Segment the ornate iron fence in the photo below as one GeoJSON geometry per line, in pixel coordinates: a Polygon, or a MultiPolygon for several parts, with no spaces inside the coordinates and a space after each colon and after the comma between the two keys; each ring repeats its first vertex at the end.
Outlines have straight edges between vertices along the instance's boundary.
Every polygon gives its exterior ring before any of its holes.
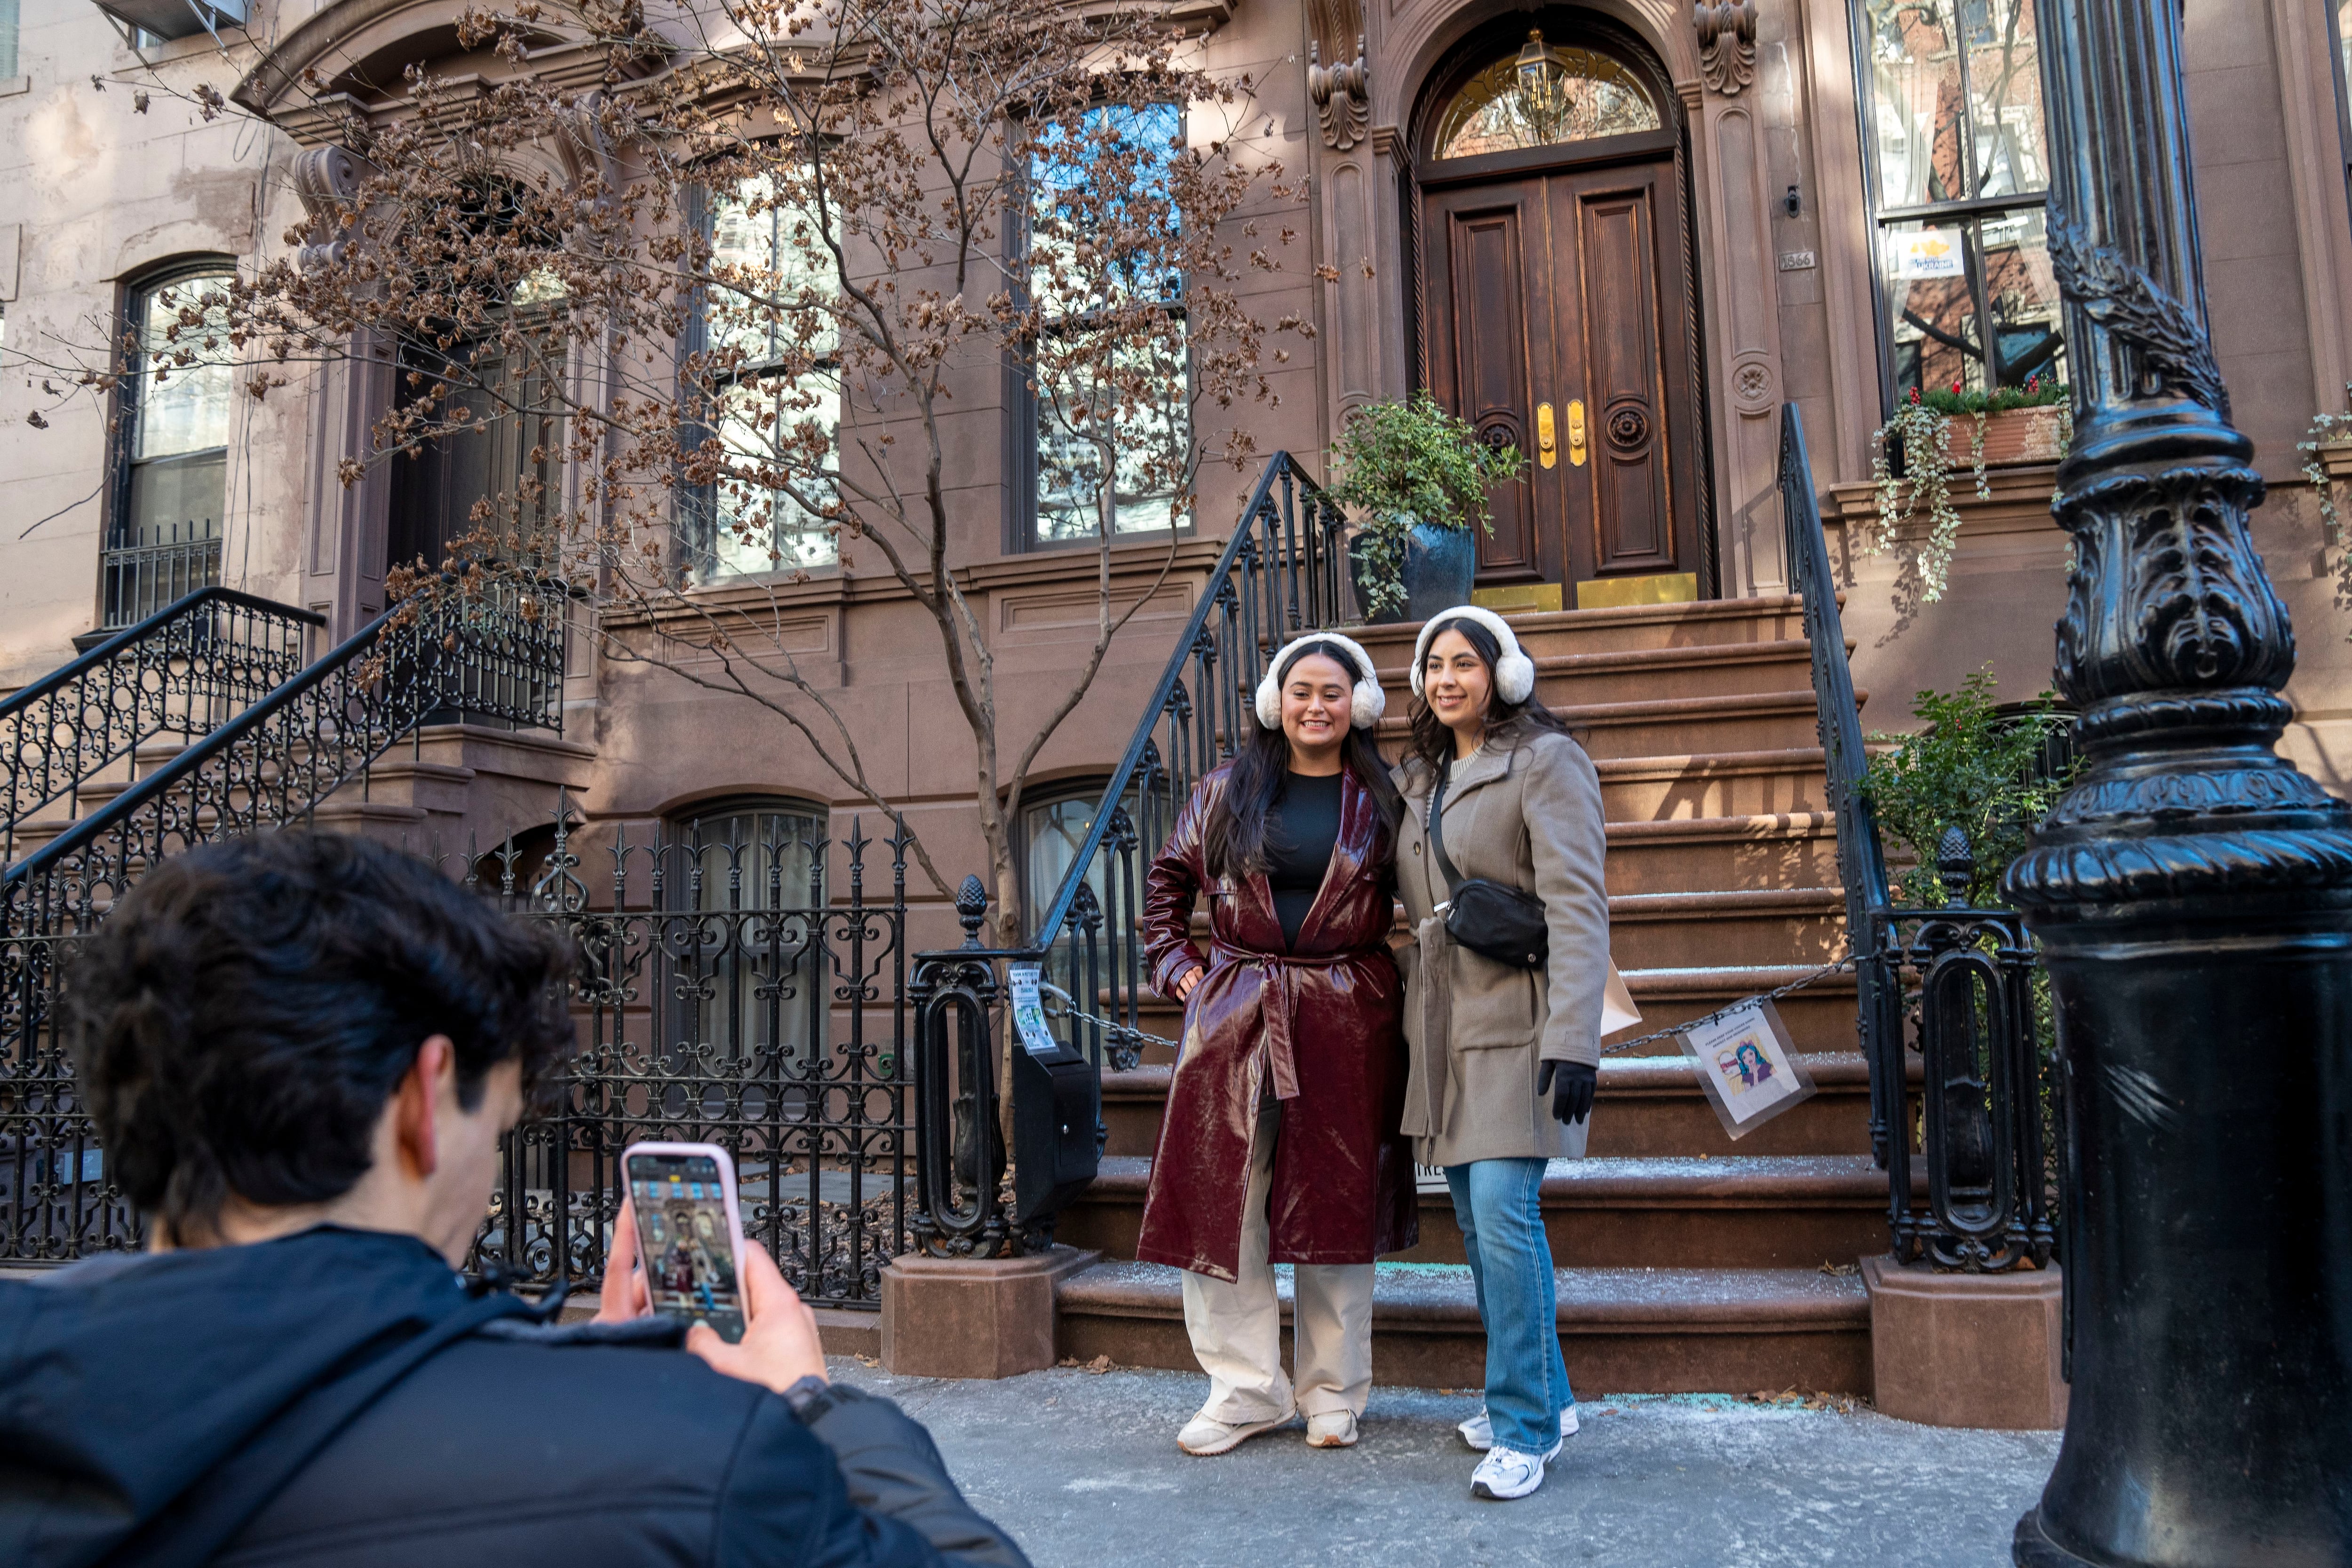
{"type": "Polygon", "coordinates": [[[58,801],[65,816],[74,813],[76,791],[160,736],[192,737],[209,733],[293,676],[305,664],[310,631],[326,624],[322,616],[233,591],[210,587],[180,599],[16,693],[0,706],[0,864],[14,862],[19,829],[32,815],[58,801]]]}
{"type": "MultiPolygon", "coordinates": [[[[1859,1043],[1870,1068],[1872,1153],[1888,1175],[1890,1238],[1895,1258],[1978,1272],[2043,1265],[2052,1258],[2058,1175],[2044,1159],[2044,1075],[2033,997],[2038,957],[2014,912],[1962,908],[1956,890],[1948,908],[1896,907],[1876,822],[1862,784],[1868,760],[1848,665],[1833,571],[1816,500],[1800,413],[1791,403],[1783,409],[1780,481],[1790,575],[1801,596],[1844,891],[1850,953],[1856,962],[1859,1043]],[[1926,1176],[1925,1197],[1916,1190],[1915,1167],[1926,1176]]],[[[1937,864],[1948,889],[1966,889],[1973,864],[1965,834],[1948,832],[1937,864]]]]}
{"type": "Polygon", "coordinates": [[[917,1222],[919,1246],[940,1255],[992,1255],[1027,1246],[1024,1229],[1004,1213],[1001,1154],[992,1132],[1001,1086],[982,1041],[999,990],[997,966],[1016,960],[1040,963],[1045,981],[1071,998],[1070,1041],[1099,1071],[1134,1069],[1143,1046],[1139,1031],[1148,993],[1141,946],[1139,899],[1145,865],[1164,841],[1199,776],[1232,755],[1248,729],[1255,685],[1280,643],[1306,631],[1340,626],[1357,618],[1340,510],[1286,451],[1270,457],[1196,603],[1062,879],[1020,950],[966,948],[919,955],[915,984],[921,1016],[916,1043],[924,1061],[924,1207],[917,1222]]]}
{"type": "Polygon", "coordinates": [[[525,1122],[509,1136],[499,1184],[474,1249],[473,1265],[525,1283],[590,1287],[600,1281],[622,1191],[620,1155],[633,1142],[712,1142],[730,1151],[737,1166],[746,1237],[768,1249],[802,1296],[817,1305],[878,1308],[880,1267],[907,1248],[911,1141],[908,1117],[904,838],[882,841],[890,854],[887,902],[869,901],[867,852],[877,844],[857,823],[838,845],[813,833],[752,841],[614,836],[608,866],[583,875],[560,813],[554,850],[529,890],[518,893],[512,842],[467,872],[478,887],[486,863],[499,867],[499,886],[484,890],[524,916],[562,925],[580,954],[573,999],[583,1039],[552,1114],[525,1122]],[[827,899],[826,861],[836,848],[845,856],[844,900],[827,899]],[[787,906],[787,888],[807,886],[806,904],[787,906]]]}

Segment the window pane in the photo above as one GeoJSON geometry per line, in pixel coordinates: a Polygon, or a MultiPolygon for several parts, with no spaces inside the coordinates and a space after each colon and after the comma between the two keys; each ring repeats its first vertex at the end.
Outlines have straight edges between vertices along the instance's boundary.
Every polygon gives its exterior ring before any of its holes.
{"type": "Polygon", "coordinates": [[[748,364],[768,363],[789,353],[816,357],[832,353],[838,330],[825,304],[834,297],[825,285],[835,277],[829,246],[814,217],[811,193],[786,191],[780,194],[773,176],[762,173],[740,181],[733,190],[714,193],[710,203],[711,275],[715,281],[705,308],[708,347],[740,350],[748,364]]]}
{"type": "Polygon", "coordinates": [[[1074,132],[1058,123],[1044,127],[1031,165],[1030,296],[1048,316],[1063,316],[1130,301],[1171,301],[1181,298],[1182,278],[1165,268],[1175,243],[1180,213],[1168,195],[1169,172],[1183,148],[1183,116],[1180,105],[1108,106],[1087,116],[1083,131],[1074,132]],[[1135,160],[1138,177],[1128,190],[1105,190],[1098,177],[1106,157],[1135,160]],[[1105,230],[1125,230],[1147,235],[1142,243],[1107,256],[1084,243],[1105,230]],[[1111,144],[1108,155],[1074,144],[1080,135],[1111,144]]]}
{"type": "Polygon", "coordinates": [[[1628,67],[1610,56],[1584,48],[1545,45],[1540,32],[1531,32],[1528,43],[1493,62],[1465,86],[1447,107],[1436,136],[1437,158],[1455,158],[1656,130],[1662,125],[1656,106],[1628,67]]]}
{"type": "Polygon", "coordinates": [[[2039,207],[1983,219],[1979,228],[1986,290],[1995,334],[1995,370],[1998,385],[2021,386],[2036,376],[2045,382],[2067,381],[2060,298],[2047,249],[2045,214],[2039,207]]]}
{"type": "Polygon", "coordinates": [[[135,323],[141,346],[131,456],[134,462],[226,446],[236,353],[227,341],[225,307],[201,304],[206,291],[226,286],[227,274],[184,278],[137,297],[135,323]],[[184,350],[196,356],[192,365],[163,364],[160,382],[155,355],[176,356],[184,350]]]}
{"type": "Polygon", "coordinates": [[[719,395],[720,414],[715,433],[727,452],[731,477],[721,478],[715,486],[713,531],[707,554],[694,564],[702,580],[834,564],[838,557],[837,544],[821,514],[803,506],[789,488],[771,488],[759,482],[764,469],[781,470],[808,499],[821,505],[834,494],[824,470],[831,465],[839,420],[839,397],[833,386],[818,376],[788,382],[755,380],[738,382],[719,395]]]}
{"type": "Polygon", "coordinates": [[[1950,0],[1867,0],[1864,14],[1872,68],[1873,131],[1878,164],[1880,206],[1896,208],[1964,198],[1969,193],[1961,126],[1962,93],[1950,0]]]}
{"type": "MultiPolygon", "coordinates": [[[[1186,486],[1192,444],[1182,320],[1179,318],[1158,343],[1128,345],[1112,354],[1108,372],[1075,369],[1063,375],[1042,362],[1038,372],[1037,538],[1050,541],[1100,538],[1103,503],[1110,502],[1114,534],[1168,529],[1178,521],[1177,501],[1186,486]],[[1110,459],[1111,494],[1102,495],[1107,446],[1110,459]]],[[[1041,361],[1071,360],[1066,340],[1041,348],[1041,361]]]]}
{"type": "Polygon", "coordinates": [[[127,512],[116,534],[117,545],[147,545],[218,536],[225,493],[226,452],[213,452],[139,464],[131,471],[127,512]]]}
{"type": "Polygon", "coordinates": [[[1897,398],[1906,397],[1913,389],[1983,390],[1985,383],[1983,350],[1971,278],[1969,225],[1956,222],[1940,225],[1916,222],[1888,225],[1882,233],[1897,398]]]}
{"type": "Polygon", "coordinates": [[[2046,189],[2048,173],[2032,0],[1964,0],[1969,84],[1977,177],[1972,193],[1979,196],[2004,195],[2046,189]]]}
{"type": "MultiPolygon", "coordinates": [[[[664,949],[670,973],[654,977],[672,1007],[669,1051],[702,1046],[719,1061],[757,1061],[772,1049],[783,1061],[805,1060],[829,979],[822,949],[811,946],[810,921],[788,914],[776,920],[714,920],[670,929],[664,949]]],[[[827,819],[820,809],[782,805],[727,810],[674,821],[663,863],[662,907],[666,912],[809,911],[814,904],[827,819]]]]}

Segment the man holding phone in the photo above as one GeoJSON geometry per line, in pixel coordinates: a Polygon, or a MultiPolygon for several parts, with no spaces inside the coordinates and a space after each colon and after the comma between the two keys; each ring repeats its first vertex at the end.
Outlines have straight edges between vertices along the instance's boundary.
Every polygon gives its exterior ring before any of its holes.
{"type": "Polygon", "coordinates": [[[545,930],[506,919],[419,861],[354,837],[288,832],[200,847],[148,872],[79,956],[65,1029],[113,1185],[148,1218],[150,1252],[89,1261],[33,1282],[0,1282],[0,1562],[34,1568],[234,1563],[598,1568],[652,1563],[1028,1568],[1019,1547],[962,1500],[924,1430],[889,1402],[829,1385],[814,1319],[761,1248],[742,1250],[740,1342],[648,1312],[630,1205],[621,1210],[597,1321],[559,1327],[516,1296],[468,1288],[459,1275],[498,1176],[499,1143],[574,1045],[562,990],[568,961],[545,930]]]}

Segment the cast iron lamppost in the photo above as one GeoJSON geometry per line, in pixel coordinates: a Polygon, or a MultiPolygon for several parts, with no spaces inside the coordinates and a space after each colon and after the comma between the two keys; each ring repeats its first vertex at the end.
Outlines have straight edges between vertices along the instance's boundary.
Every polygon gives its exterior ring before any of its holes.
{"type": "Polygon", "coordinates": [[[2072,1299],[2072,1399],[2062,1450],[2040,1505],[2018,1524],[2014,1561],[2024,1565],[2337,1564],[2352,1561],[2352,812],[2273,753],[2291,710],[2278,694],[2294,667],[2292,629],[2248,538],[2247,513],[2263,496],[2248,440],[2234,429],[2207,335],[2175,0],[2040,0],[2038,16],[2053,162],[2049,246],[2065,305],[2076,418],[2054,513],[2075,540],[2068,604],[2057,635],[2057,682],[2079,706],[2086,768],[2005,883],[2042,942],[2057,998],[2068,1201],[2063,1229],[2072,1299]]]}

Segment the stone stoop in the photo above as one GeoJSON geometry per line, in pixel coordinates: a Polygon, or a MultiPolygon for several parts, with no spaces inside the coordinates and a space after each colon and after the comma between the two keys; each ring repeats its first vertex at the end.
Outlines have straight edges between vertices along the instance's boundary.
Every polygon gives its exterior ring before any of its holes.
{"type": "MultiPolygon", "coordinates": [[[[1597,1393],[1798,1390],[1868,1394],[1872,1388],[1871,1300],[1855,1266],[1887,1248],[1885,1179],[1869,1155],[1869,1073],[1856,1048],[1853,980],[1839,975],[1777,1003],[1818,1088],[1815,1097],[1738,1142],[1727,1136],[1674,1040],[1604,1060],[1587,1160],[1554,1162],[1541,1194],[1559,1276],[1560,1332],[1572,1381],[1597,1393]]],[[[1843,955],[1844,912],[1800,601],[1782,598],[1514,616],[1511,622],[1538,670],[1538,694],[1577,730],[1601,776],[1614,956],[1645,1019],[1633,1034],[1672,1026],[1802,977],[1843,955]]],[[[1059,1222],[1059,1241],[1104,1253],[1105,1262],[1064,1279],[1056,1293],[1060,1354],[1139,1365],[1191,1369],[1177,1271],[1132,1260],[1171,1067],[1157,1047],[1135,1071],[1105,1074],[1103,1114],[1109,1134],[1101,1176],[1059,1222]]],[[[1375,1369],[1381,1382],[1471,1387],[1483,1382],[1484,1338],[1449,1200],[1425,1192],[1419,1248],[1381,1266],[1375,1295],[1375,1369]]],[[[1414,624],[1359,630],[1390,694],[1383,749],[1402,749],[1414,624]]],[[[1172,1037],[1181,1011],[1165,1003],[1144,1009],[1142,1028],[1172,1037]]]]}

